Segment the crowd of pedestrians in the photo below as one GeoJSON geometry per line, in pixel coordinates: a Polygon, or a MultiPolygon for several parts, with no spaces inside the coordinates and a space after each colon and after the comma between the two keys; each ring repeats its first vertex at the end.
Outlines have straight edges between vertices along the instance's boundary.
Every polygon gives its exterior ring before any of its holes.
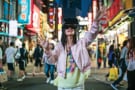
{"type": "MultiPolygon", "coordinates": [[[[35,48],[30,48],[30,50],[26,50],[25,42],[24,44],[23,42],[21,46],[15,46],[15,42],[10,42],[9,46],[4,50],[2,50],[1,43],[2,45],[2,40],[0,36],[0,71],[4,69],[3,68],[2,59],[5,58],[8,70],[7,72],[8,80],[11,80],[13,76],[15,73],[15,64],[20,66],[19,67],[19,72],[17,80],[19,82],[24,80],[26,76],[26,67],[29,60],[32,64],[34,61],[34,67],[32,73],[34,77],[36,74],[36,70],[37,72],[38,68],[40,73],[42,70],[43,64],[44,66],[44,71],[46,78],[47,76],[46,82],[52,84],[56,85],[58,88],[58,90],[85,90],[85,84],[84,86],[85,81],[88,77],[90,74],[91,70],[91,66],[90,57],[88,53],[87,46],[91,44],[98,34],[99,30],[99,26],[100,24],[99,22],[104,12],[104,8],[103,7],[102,11],[99,11],[96,18],[93,23],[91,28],[82,39],[78,40],[77,41],[76,35],[76,31],[78,23],[77,19],[65,19],[65,22],[62,27],[62,34],[61,41],[55,46],[47,40],[44,40],[40,37],[35,48]],[[54,77],[54,72],[56,71],[56,67],[54,66],[57,66],[57,75],[55,79],[54,77]]],[[[119,69],[119,76],[111,85],[111,86],[114,90],[118,90],[117,85],[122,81],[125,74],[127,73],[128,86],[127,90],[135,90],[135,81],[134,83],[135,77],[134,78],[135,72],[135,65],[131,64],[135,62],[135,50],[133,46],[133,40],[125,40],[123,43],[123,47],[120,49],[118,46],[115,50],[114,43],[113,44],[109,46],[109,50],[107,53],[103,51],[103,55],[101,54],[99,46],[98,48],[97,59],[97,64],[99,70],[103,59],[104,61],[104,68],[106,68],[106,60],[108,60],[109,69],[110,68],[115,67],[119,69]]],[[[109,77],[110,73],[107,73],[106,77],[109,77]]],[[[2,83],[0,81],[0,87],[2,87],[2,83]]]]}

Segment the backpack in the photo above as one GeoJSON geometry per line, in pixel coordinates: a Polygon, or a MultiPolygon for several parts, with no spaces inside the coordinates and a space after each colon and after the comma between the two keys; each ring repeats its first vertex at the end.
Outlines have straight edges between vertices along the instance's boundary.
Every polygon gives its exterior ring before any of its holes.
{"type": "Polygon", "coordinates": [[[27,52],[25,48],[21,48],[20,51],[20,55],[21,53],[20,59],[22,60],[26,59],[26,54],[27,52]]]}
{"type": "Polygon", "coordinates": [[[110,60],[113,60],[113,56],[114,52],[112,51],[111,51],[108,56],[109,61],[110,60]]]}

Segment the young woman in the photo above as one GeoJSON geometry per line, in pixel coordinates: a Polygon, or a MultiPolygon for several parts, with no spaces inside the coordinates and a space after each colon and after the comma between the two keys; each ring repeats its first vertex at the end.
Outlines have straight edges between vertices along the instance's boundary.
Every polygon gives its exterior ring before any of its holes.
{"type": "MultiPolygon", "coordinates": [[[[56,63],[52,63],[50,59],[50,56],[46,54],[48,53],[45,51],[44,50],[43,59],[42,57],[44,64],[44,72],[47,78],[46,83],[48,83],[53,84],[54,80],[55,64],[56,63]]],[[[54,44],[53,43],[49,43],[49,49],[52,50],[54,49],[54,44]]]]}
{"type": "Polygon", "coordinates": [[[102,16],[103,16],[103,12],[105,12],[105,9],[101,9],[104,11],[99,11],[97,14],[97,16],[92,25],[91,30],[90,30],[85,34],[84,38],[81,39],[77,41],[76,37],[76,31],[78,23],[77,19],[70,19],[72,18],[65,19],[65,22],[62,27],[62,33],[61,42],[60,42],[56,45],[54,50],[50,52],[48,49],[48,45],[46,41],[45,45],[42,44],[43,46],[51,57],[55,57],[54,63],[55,62],[57,62],[57,72],[58,74],[54,82],[54,86],[55,84],[58,88],[58,90],[83,90],[85,89],[84,86],[85,79],[90,75],[90,69],[91,65],[89,55],[87,51],[87,47],[96,37],[99,31],[98,32],[99,25],[99,21],[102,16]]]}
{"type": "Polygon", "coordinates": [[[134,40],[134,38],[132,38],[130,42],[131,48],[129,50],[128,54],[127,58],[128,56],[128,61],[127,72],[128,86],[127,90],[135,90],[135,50],[134,43],[135,45],[134,40]]]}

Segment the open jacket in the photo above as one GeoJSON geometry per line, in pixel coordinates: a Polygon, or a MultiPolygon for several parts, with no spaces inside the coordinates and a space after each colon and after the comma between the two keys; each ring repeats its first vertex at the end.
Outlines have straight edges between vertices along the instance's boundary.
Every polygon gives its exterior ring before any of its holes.
{"type": "MultiPolygon", "coordinates": [[[[89,55],[87,50],[87,46],[94,40],[97,35],[98,31],[98,26],[96,22],[94,23],[93,24],[91,30],[87,32],[86,33],[84,37],[85,38],[83,38],[79,40],[78,41],[78,42],[71,47],[71,51],[74,59],[77,66],[80,70],[83,73],[87,71],[88,70],[90,70],[90,60],[89,55]]],[[[55,47],[55,48],[51,53],[52,56],[55,57],[55,61],[57,62],[57,71],[59,76],[65,77],[66,69],[66,63],[67,53],[63,46],[61,42],[59,42],[55,47]]]]}

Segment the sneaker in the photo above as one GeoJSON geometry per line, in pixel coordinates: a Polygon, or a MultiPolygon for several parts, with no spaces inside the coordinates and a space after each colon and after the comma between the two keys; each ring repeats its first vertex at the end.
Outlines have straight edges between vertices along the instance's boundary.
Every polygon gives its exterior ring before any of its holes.
{"type": "Polygon", "coordinates": [[[54,80],[52,80],[51,79],[50,84],[53,84],[54,82],[54,80]]]}
{"type": "Polygon", "coordinates": [[[47,78],[46,83],[49,83],[50,79],[51,78],[47,78]]]}
{"type": "Polygon", "coordinates": [[[26,76],[25,75],[21,78],[24,79],[25,79],[26,76]]]}
{"type": "Polygon", "coordinates": [[[114,90],[118,90],[115,85],[111,84],[111,86],[114,90]]]}
{"type": "Polygon", "coordinates": [[[16,80],[19,82],[24,81],[22,80],[24,79],[20,78],[16,80]]]}

